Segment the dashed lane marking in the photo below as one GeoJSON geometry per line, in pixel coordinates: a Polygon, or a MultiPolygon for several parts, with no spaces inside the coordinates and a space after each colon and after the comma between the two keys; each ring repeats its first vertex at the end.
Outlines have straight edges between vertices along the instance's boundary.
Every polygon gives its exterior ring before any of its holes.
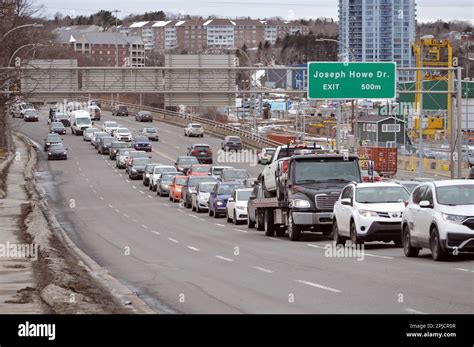
{"type": "Polygon", "coordinates": [[[342,291],[337,289],[329,287],[319,284],[303,280],[296,280],[296,282],[304,284],[321,289],[337,293],[339,293],[342,291]]]}
{"type": "Polygon", "coordinates": [[[273,273],[273,271],[271,270],[260,267],[255,267],[253,268],[263,272],[268,273],[273,273]]]}
{"type": "Polygon", "coordinates": [[[228,258],[221,256],[216,256],[216,258],[229,262],[233,262],[233,259],[228,258]]]}

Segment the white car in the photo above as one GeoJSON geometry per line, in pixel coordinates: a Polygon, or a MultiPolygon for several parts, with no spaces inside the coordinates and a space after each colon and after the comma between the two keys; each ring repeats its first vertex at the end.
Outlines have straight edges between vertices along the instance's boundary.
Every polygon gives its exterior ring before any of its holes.
{"type": "Polygon", "coordinates": [[[216,165],[215,167],[214,164],[211,168],[210,173],[212,177],[216,178],[216,179],[220,177],[222,172],[227,169],[234,169],[234,167],[230,166],[220,166],[216,165]]]}
{"type": "Polygon", "coordinates": [[[176,168],[174,166],[166,165],[159,165],[155,166],[151,175],[150,176],[149,181],[150,179],[149,189],[153,191],[157,191],[157,182],[159,178],[160,178],[162,173],[167,172],[177,172],[176,168]]]}
{"type": "Polygon", "coordinates": [[[346,240],[350,239],[353,244],[362,244],[366,241],[381,241],[388,242],[393,241],[397,245],[401,245],[401,227],[402,217],[406,202],[409,198],[409,192],[402,186],[397,183],[352,183],[346,186],[342,191],[338,201],[334,204],[333,225],[333,235],[335,243],[344,245],[346,240]]]}
{"type": "Polygon", "coordinates": [[[113,121],[105,121],[102,127],[102,131],[106,132],[112,135],[115,130],[119,128],[119,124],[117,122],[113,121]]]}
{"type": "Polygon", "coordinates": [[[132,140],[132,135],[131,131],[127,128],[117,128],[114,133],[114,137],[119,141],[131,142],[132,140]]]}
{"type": "Polygon", "coordinates": [[[445,260],[450,252],[457,254],[457,251],[474,251],[474,180],[446,180],[421,183],[411,195],[403,216],[402,227],[402,240],[405,256],[410,257],[417,257],[421,248],[427,248],[431,250],[433,260],[438,261],[445,260]]]}
{"type": "Polygon", "coordinates": [[[88,141],[90,142],[94,136],[95,133],[99,131],[101,131],[97,128],[87,128],[83,133],[83,141],[88,141]]]}
{"type": "Polygon", "coordinates": [[[241,222],[246,221],[248,216],[248,212],[247,207],[249,198],[253,190],[252,188],[247,188],[243,189],[235,189],[232,194],[232,195],[228,200],[226,208],[226,215],[228,223],[233,222],[237,225],[241,222]]]}
{"type": "Polygon", "coordinates": [[[189,123],[184,129],[184,135],[190,137],[190,136],[203,137],[204,135],[204,131],[203,126],[197,123],[189,123]]]}
{"type": "Polygon", "coordinates": [[[206,212],[209,207],[209,203],[210,193],[213,189],[216,183],[217,182],[199,182],[196,188],[196,192],[192,194],[192,211],[196,211],[197,213],[206,212]]]}

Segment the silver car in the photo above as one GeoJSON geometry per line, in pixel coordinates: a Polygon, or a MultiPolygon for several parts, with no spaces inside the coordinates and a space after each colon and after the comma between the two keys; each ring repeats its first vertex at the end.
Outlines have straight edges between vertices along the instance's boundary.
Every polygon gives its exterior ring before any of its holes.
{"type": "Polygon", "coordinates": [[[83,141],[88,141],[90,142],[94,136],[95,133],[101,131],[97,128],[87,128],[83,133],[83,141]]]}
{"type": "Polygon", "coordinates": [[[192,210],[198,213],[204,212],[208,210],[209,206],[209,200],[210,194],[214,187],[217,182],[200,182],[196,188],[196,192],[192,194],[192,210]]]}
{"type": "Polygon", "coordinates": [[[203,126],[197,123],[191,123],[187,125],[184,130],[184,135],[190,137],[190,136],[203,137],[204,135],[204,131],[203,126]]]}
{"type": "Polygon", "coordinates": [[[128,153],[130,150],[130,148],[121,148],[116,155],[116,168],[123,169],[125,169],[126,165],[126,162],[128,158],[128,153]]]}

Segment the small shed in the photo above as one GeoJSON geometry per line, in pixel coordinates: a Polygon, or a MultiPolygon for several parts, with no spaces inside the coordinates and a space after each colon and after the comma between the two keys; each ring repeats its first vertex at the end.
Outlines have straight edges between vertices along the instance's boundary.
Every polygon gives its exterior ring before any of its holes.
{"type": "Polygon", "coordinates": [[[369,115],[360,117],[357,121],[357,132],[359,140],[364,144],[386,147],[393,147],[406,144],[407,143],[406,134],[406,122],[400,119],[390,116],[369,115]]]}

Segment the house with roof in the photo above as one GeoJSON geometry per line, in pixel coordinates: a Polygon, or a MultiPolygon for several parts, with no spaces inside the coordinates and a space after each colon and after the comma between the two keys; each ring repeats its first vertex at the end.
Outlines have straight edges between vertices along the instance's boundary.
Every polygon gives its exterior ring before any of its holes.
{"type": "Polygon", "coordinates": [[[395,117],[390,116],[367,115],[358,118],[356,126],[358,138],[363,144],[386,147],[384,146],[393,147],[410,143],[406,136],[406,122],[395,117]]]}

